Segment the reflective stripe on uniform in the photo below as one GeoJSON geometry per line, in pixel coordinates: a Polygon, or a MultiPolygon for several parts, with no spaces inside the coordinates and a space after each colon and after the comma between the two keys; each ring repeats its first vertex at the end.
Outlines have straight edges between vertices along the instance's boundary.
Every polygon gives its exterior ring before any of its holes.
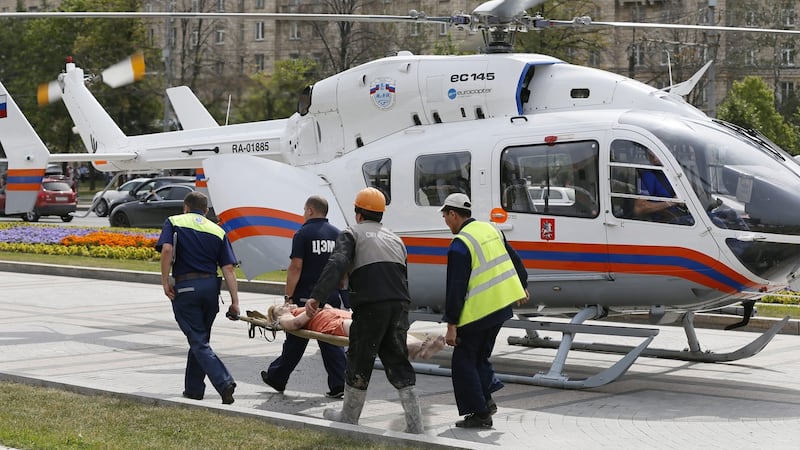
{"type": "Polygon", "coordinates": [[[459,327],[480,319],[526,296],[513,263],[506,250],[504,241],[499,231],[490,223],[475,221],[466,225],[455,237],[463,241],[471,253],[471,273],[467,288],[467,294],[458,325],[459,327]]]}

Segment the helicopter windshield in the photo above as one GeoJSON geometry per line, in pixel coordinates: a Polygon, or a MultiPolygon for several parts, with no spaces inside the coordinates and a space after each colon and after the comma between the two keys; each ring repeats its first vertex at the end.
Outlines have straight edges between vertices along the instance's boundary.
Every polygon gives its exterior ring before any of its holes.
{"type": "Polygon", "coordinates": [[[748,134],[737,127],[722,127],[712,122],[704,123],[685,119],[661,117],[632,112],[623,116],[619,122],[637,125],[650,131],[664,143],[681,166],[687,179],[714,223],[719,228],[782,234],[800,235],[800,215],[788,213],[800,209],[800,195],[796,187],[800,184],[799,172],[788,167],[794,163],[784,158],[786,154],[772,144],[748,134]]]}

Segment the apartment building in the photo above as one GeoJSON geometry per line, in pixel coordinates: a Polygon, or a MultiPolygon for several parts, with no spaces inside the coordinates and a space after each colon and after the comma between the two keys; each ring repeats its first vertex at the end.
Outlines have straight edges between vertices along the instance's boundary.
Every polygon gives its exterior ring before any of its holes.
{"type": "MultiPolygon", "coordinates": [[[[241,19],[155,19],[148,22],[149,45],[162,50],[168,85],[194,84],[206,99],[215,100],[227,95],[240,96],[250,74],[260,71],[271,71],[275,61],[291,58],[309,58],[317,61],[324,76],[399,50],[426,53],[446,48],[474,53],[480,45],[476,37],[436,24],[404,23],[362,23],[278,20],[254,17],[241,19]]],[[[800,63],[797,59],[796,39],[787,35],[632,28],[616,28],[603,31],[603,44],[588,51],[567,49],[565,60],[626,75],[660,88],[685,80],[706,62],[713,59],[715,63],[689,98],[691,102],[712,115],[734,81],[749,75],[760,75],[773,87],[779,104],[796,98],[795,87],[800,81],[800,63]]],[[[574,0],[555,10],[563,14],[588,15],[596,21],[645,22],[795,29],[799,1],[771,0],[574,0]]],[[[422,11],[429,16],[448,16],[459,11],[469,12],[482,1],[466,0],[142,0],[144,11],[170,11],[341,14],[373,14],[407,16],[410,10],[422,11]]],[[[52,8],[60,1],[24,0],[0,0],[0,11],[15,10],[18,4],[30,11],[52,8]]],[[[549,18],[570,20],[570,16],[549,18]]]]}

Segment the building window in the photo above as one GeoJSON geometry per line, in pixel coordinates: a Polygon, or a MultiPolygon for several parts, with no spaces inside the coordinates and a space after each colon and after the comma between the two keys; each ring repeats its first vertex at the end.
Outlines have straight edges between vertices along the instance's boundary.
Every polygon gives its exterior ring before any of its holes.
{"type": "Polygon", "coordinates": [[[215,73],[218,75],[223,75],[224,69],[224,62],[219,60],[215,62],[215,73]]]}
{"type": "Polygon", "coordinates": [[[255,23],[255,39],[256,41],[260,41],[264,40],[264,21],[260,21],[255,23]]]}
{"type": "Polygon", "coordinates": [[[255,8],[258,9],[264,9],[265,7],[265,0],[256,0],[255,4],[255,8]]]}
{"type": "MultiPolygon", "coordinates": [[[[145,6],[145,12],[152,12],[153,10],[152,3],[148,2],[145,6]]],[[[4,8],[4,11],[8,9],[6,8],[4,8]]]]}
{"type": "Polygon", "coordinates": [[[173,26],[170,30],[169,45],[172,49],[176,47],[177,39],[177,29],[173,26]]]}
{"type": "Polygon", "coordinates": [[[239,26],[239,39],[240,41],[244,41],[245,39],[245,27],[244,23],[240,23],[239,26]]]}
{"type": "Polygon", "coordinates": [[[643,49],[641,44],[634,44],[631,49],[631,55],[633,62],[635,66],[642,66],[644,57],[643,53],[643,49]]]}
{"type": "Polygon", "coordinates": [[[419,36],[420,34],[420,24],[418,23],[410,23],[409,26],[409,35],[412,36],[419,36]]]}
{"type": "Polygon", "coordinates": [[[301,39],[301,35],[299,26],[298,22],[293,21],[289,23],[289,39],[292,40],[297,40],[301,39]]]}
{"type": "Polygon", "coordinates": [[[781,65],[786,66],[794,66],[794,60],[795,48],[786,47],[781,49],[781,65]]]}
{"type": "Polygon", "coordinates": [[[744,51],[745,61],[745,65],[748,66],[757,66],[757,51],[754,49],[747,49],[744,51]]]}
{"type": "Polygon", "coordinates": [[[589,52],[588,59],[589,66],[596,67],[600,65],[600,56],[598,51],[594,50],[590,50],[589,52]]]}
{"type": "Polygon", "coordinates": [[[296,60],[300,58],[300,57],[299,53],[290,53],[289,55],[289,59],[296,60]]]}
{"type": "Polygon", "coordinates": [[[200,10],[199,0],[192,0],[191,5],[191,11],[194,12],[199,12],[200,10]]]}
{"type": "Polygon", "coordinates": [[[225,36],[225,29],[223,28],[217,28],[216,31],[216,38],[215,40],[216,44],[224,44],[225,36]]]}
{"type": "Polygon", "coordinates": [[[261,71],[265,70],[265,58],[264,54],[255,54],[255,59],[256,71],[261,71]]]}
{"type": "Polygon", "coordinates": [[[788,27],[793,27],[795,23],[795,11],[792,9],[785,9],[781,11],[782,20],[783,24],[788,27]]]}
{"type": "Polygon", "coordinates": [[[757,22],[756,13],[755,11],[746,11],[745,14],[745,26],[752,27],[752,26],[756,26],[757,22]]]}
{"type": "Polygon", "coordinates": [[[794,82],[779,82],[778,87],[778,94],[780,102],[784,102],[790,99],[794,96],[794,82]]]}
{"type": "Polygon", "coordinates": [[[199,30],[196,29],[192,31],[190,39],[190,46],[192,47],[196,47],[199,45],[200,35],[199,37],[200,33],[199,30]]]}
{"type": "Polygon", "coordinates": [[[439,35],[442,36],[446,36],[448,33],[448,24],[445,23],[441,23],[439,26],[439,35]]]}
{"type": "Polygon", "coordinates": [[[245,72],[245,58],[244,56],[240,56],[239,59],[239,73],[242,74],[245,72]]]}
{"type": "Polygon", "coordinates": [[[217,11],[220,12],[224,12],[225,10],[225,1],[223,0],[217,0],[217,11]]]}

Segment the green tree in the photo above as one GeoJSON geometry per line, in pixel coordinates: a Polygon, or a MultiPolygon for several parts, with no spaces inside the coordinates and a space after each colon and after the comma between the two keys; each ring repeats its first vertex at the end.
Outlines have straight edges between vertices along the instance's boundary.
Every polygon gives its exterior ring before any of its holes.
{"type": "MultiPolygon", "coordinates": [[[[549,55],[571,63],[586,63],[591,64],[596,57],[605,50],[608,32],[596,27],[554,26],[548,29],[536,30],[517,34],[515,50],[530,53],[540,53],[549,55]]],[[[590,0],[578,0],[567,2],[556,0],[549,0],[537,6],[528,14],[540,13],[543,17],[553,19],[560,19],[585,16],[597,17],[600,10],[597,4],[590,0]]]]}
{"type": "Polygon", "coordinates": [[[771,140],[792,154],[798,154],[798,134],[796,129],[785,121],[784,117],[776,110],[773,92],[762,78],[755,76],[749,76],[740,81],[734,82],[732,88],[718,109],[718,118],[746,128],[753,128],[758,130],[771,140]]]}
{"type": "Polygon", "coordinates": [[[243,122],[278,119],[288,117],[296,111],[298,98],[303,89],[315,81],[317,65],[313,60],[301,59],[289,59],[275,62],[273,73],[258,72],[250,78],[254,83],[244,96],[244,103],[234,114],[234,121],[243,122]]]}
{"type": "MultiPolygon", "coordinates": [[[[36,103],[36,91],[39,84],[54,80],[64,68],[65,57],[70,56],[89,75],[99,75],[102,70],[144,47],[147,61],[158,61],[157,53],[145,47],[146,34],[140,20],[70,19],[48,18],[31,20],[10,19],[4,23],[8,26],[0,35],[3,43],[15,46],[16,51],[6,53],[7,63],[2,74],[4,83],[51,152],[84,152],[83,144],[72,131],[73,124],[61,101],[39,108],[36,103]]],[[[138,134],[155,131],[154,127],[161,115],[161,83],[154,79],[147,79],[142,82],[113,90],[98,82],[90,87],[98,100],[127,134],[138,134]]],[[[59,5],[60,10],[128,11],[140,9],[140,2],[133,0],[65,0],[59,5]]]]}

